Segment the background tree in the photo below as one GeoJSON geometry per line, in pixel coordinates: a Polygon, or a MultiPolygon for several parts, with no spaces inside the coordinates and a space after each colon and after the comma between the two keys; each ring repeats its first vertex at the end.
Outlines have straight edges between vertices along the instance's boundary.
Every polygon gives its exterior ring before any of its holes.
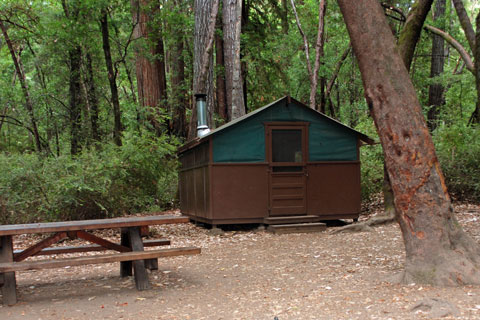
{"type": "Polygon", "coordinates": [[[320,65],[320,60],[323,55],[324,31],[324,19],[325,15],[326,3],[324,0],[321,0],[319,4],[319,19],[318,26],[317,37],[315,45],[315,50],[314,65],[312,69],[310,58],[310,47],[308,39],[303,30],[297,12],[294,0],[291,0],[292,7],[294,12],[297,24],[299,31],[302,36],[304,43],[304,48],[308,72],[310,79],[310,108],[316,109],[316,98],[318,82],[318,73],[320,65]]]}
{"type": "MultiPolygon", "coordinates": [[[[430,84],[429,89],[429,97],[428,104],[430,108],[428,112],[428,119],[427,123],[430,130],[434,130],[436,128],[438,115],[440,108],[445,103],[444,98],[444,89],[441,83],[437,83],[430,84]]],[[[434,34],[432,37],[432,53],[430,75],[433,78],[441,75],[444,70],[445,53],[444,44],[444,40],[441,36],[434,34]]],[[[444,30],[445,0],[436,0],[435,9],[433,15],[433,21],[440,22],[441,23],[437,26],[444,30]]]]}
{"type": "MultiPolygon", "coordinates": [[[[213,94],[214,90],[213,79],[213,54],[212,56],[216,20],[219,4],[219,0],[213,1],[195,0],[195,27],[194,50],[194,59],[193,88],[194,94],[200,93],[207,94],[207,110],[208,114],[207,121],[209,127],[212,127],[212,122],[214,106],[214,98],[213,94]]],[[[189,137],[190,139],[196,136],[197,117],[196,112],[195,103],[192,108],[192,114],[190,124],[189,137]]]]}
{"type": "Polygon", "coordinates": [[[240,59],[240,41],[242,17],[242,0],[223,0],[223,7],[222,15],[223,23],[223,37],[224,59],[225,72],[226,94],[226,98],[229,121],[238,118],[246,113],[243,92],[243,83],[240,59]]]}
{"type": "Polygon", "coordinates": [[[132,12],[135,26],[134,37],[137,41],[136,52],[136,69],[138,98],[141,105],[146,109],[147,119],[158,135],[162,133],[162,121],[161,116],[167,100],[167,91],[164,49],[160,19],[156,19],[160,10],[158,2],[154,1],[140,0],[132,0],[132,12]]]}

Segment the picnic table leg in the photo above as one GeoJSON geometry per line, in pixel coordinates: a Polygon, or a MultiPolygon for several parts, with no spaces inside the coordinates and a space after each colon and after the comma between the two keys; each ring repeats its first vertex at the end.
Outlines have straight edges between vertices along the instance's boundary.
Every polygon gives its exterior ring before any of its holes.
{"type": "MultiPolygon", "coordinates": [[[[16,283],[15,272],[6,272],[2,274],[3,278],[2,292],[3,300],[3,304],[8,305],[13,305],[17,303],[16,283]]],[[[13,251],[12,236],[2,236],[0,239],[0,262],[13,262],[13,251]]]]}
{"type": "MultiPolygon", "coordinates": [[[[134,274],[136,286],[137,290],[145,290],[150,288],[150,284],[148,279],[148,275],[145,266],[144,260],[136,260],[131,264],[133,264],[134,274]]],[[[130,247],[132,248],[132,251],[143,251],[143,243],[140,234],[140,227],[129,227],[128,231],[130,243],[130,247]]]]}
{"type": "Polygon", "coordinates": [[[157,258],[153,258],[151,259],[145,259],[145,267],[150,270],[158,270],[158,260],[157,258]]]}
{"type": "MultiPolygon", "coordinates": [[[[158,259],[154,258],[152,259],[145,259],[145,267],[150,270],[158,270],[158,259]]],[[[142,226],[141,228],[140,226],[140,231],[141,237],[143,237],[148,236],[149,232],[149,226],[142,226]]]]}
{"type": "MultiPolygon", "coordinates": [[[[132,261],[122,261],[124,262],[120,262],[120,273],[121,277],[133,276],[132,275],[132,261]]],[[[128,229],[124,228],[122,228],[121,233],[121,245],[123,246],[130,247],[130,241],[128,229]]]]}

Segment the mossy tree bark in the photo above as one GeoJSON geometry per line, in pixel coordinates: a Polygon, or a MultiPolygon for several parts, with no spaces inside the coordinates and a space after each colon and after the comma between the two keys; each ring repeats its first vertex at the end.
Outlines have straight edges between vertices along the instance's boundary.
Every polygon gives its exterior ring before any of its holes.
{"type": "Polygon", "coordinates": [[[399,35],[398,44],[399,51],[402,58],[406,66],[407,70],[410,70],[410,66],[414,56],[415,48],[420,36],[424,22],[434,0],[417,0],[412,6],[407,16],[406,22],[399,35]]]}
{"type": "MultiPolygon", "coordinates": [[[[438,117],[441,107],[445,104],[444,91],[444,86],[439,82],[429,84],[429,95],[428,104],[430,108],[427,115],[427,124],[432,132],[437,126],[438,117]]],[[[444,70],[444,63],[445,59],[444,54],[444,40],[440,35],[432,34],[432,53],[431,62],[430,77],[434,78],[442,74],[444,70]]],[[[445,29],[445,24],[443,18],[445,14],[445,0],[437,0],[435,6],[433,18],[441,29],[445,29]]]]}
{"type": "Polygon", "coordinates": [[[396,217],[402,231],[406,253],[406,262],[403,281],[437,285],[480,284],[480,247],[462,229],[456,220],[431,137],[422,114],[422,110],[404,63],[401,58],[380,4],[374,0],[362,0],[356,1],[338,0],[360,68],[365,91],[365,95],[383,147],[385,160],[395,199],[396,217]]]}

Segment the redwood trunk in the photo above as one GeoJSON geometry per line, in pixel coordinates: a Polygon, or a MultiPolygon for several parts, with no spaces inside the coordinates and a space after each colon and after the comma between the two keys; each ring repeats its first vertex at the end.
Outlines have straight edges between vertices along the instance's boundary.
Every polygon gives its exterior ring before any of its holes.
{"type": "Polygon", "coordinates": [[[150,26],[152,15],[159,10],[152,1],[146,0],[136,1],[132,1],[134,20],[137,23],[134,32],[134,39],[144,39],[143,46],[136,51],[136,69],[138,98],[141,105],[147,109],[148,119],[157,134],[161,134],[161,124],[158,118],[159,111],[158,108],[163,106],[166,101],[166,84],[165,67],[163,47],[163,40],[160,36],[161,32],[160,28],[153,30],[150,26]],[[151,8],[153,5],[153,13],[151,8]],[[155,57],[152,59],[148,57],[155,57]]]}
{"type": "Polygon", "coordinates": [[[240,58],[240,42],[241,26],[242,0],[223,0],[223,26],[224,48],[225,77],[226,81],[226,97],[230,120],[235,119],[245,114],[245,105],[243,93],[243,85],[240,58]]]}
{"type": "Polygon", "coordinates": [[[356,1],[338,0],[352,43],[359,64],[365,91],[365,96],[375,122],[383,148],[385,160],[395,199],[396,217],[403,235],[406,253],[405,270],[403,280],[409,282],[443,285],[480,284],[480,249],[477,243],[465,234],[456,220],[431,137],[423,117],[421,108],[407,70],[396,48],[394,39],[380,5],[376,0],[362,0],[356,1]]]}

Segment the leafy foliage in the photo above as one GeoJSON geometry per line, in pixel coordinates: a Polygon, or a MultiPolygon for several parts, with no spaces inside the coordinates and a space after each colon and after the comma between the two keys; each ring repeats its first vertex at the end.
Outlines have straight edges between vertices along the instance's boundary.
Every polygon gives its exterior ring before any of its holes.
{"type": "Polygon", "coordinates": [[[177,189],[177,162],[174,155],[177,142],[168,138],[157,138],[145,132],[140,136],[124,136],[124,146],[120,148],[112,144],[107,144],[97,151],[95,147],[84,151],[75,158],[65,156],[45,158],[34,154],[0,154],[0,223],[18,223],[40,221],[70,220],[109,217],[146,210],[154,211],[172,207],[177,189]]]}
{"type": "Polygon", "coordinates": [[[462,124],[457,124],[450,126],[444,126],[436,131],[434,137],[437,153],[445,176],[448,189],[450,193],[455,199],[462,200],[467,200],[480,201],[480,160],[480,128],[472,128],[462,124]]]}
{"type": "MultiPolygon", "coordinates": [[[[2,37],[0,44],[0,210],[1,222],[19,222],[116,216],[128,212],[155,210],[174,205],[176,192],[176,162],[173,148],[181,142],[172,133],[172,124],[178,108],[184,111],[187,125],[191,116],[193,72],[194,0],[143,2],[155,6],[155,10],[147,10],[152,16],[147,28],[161,31],[167,75],[167,95],[162,102],[164,109],[144,108],[138,98],[135,60],[138,49],[155,46],[158,36],[142,39],[133,37],[132,1],[104,0],[100,1],[86,0],[46,1],[4,0],[0,5],[0,18],[8,28],[8,33],[24,70],[30,98],[34,106],[33,115],[37,122],[44,150],[43,154],[31,154],[35,149],[30,116],[25,105],[25,97],[19,82],[8,47],[2,37]],[[123,136],[121,148],[112,144],[112,133],[114,128],[112,100],[99,21],[106,9],[108,14],[111,54],[116,74],[123,136]],[[73,78],[79,80],[81,96],[76,106],[80,110],[79,155],[70,156],[73,126],[70,83],[73,78]],[[93,134],[94,107],[89,99],[89,85],[94,86],[98,112],[98,139],[93,134]],[[71,73],[70,51],[78,46],[81,50],[81,65],[77,73],[71,73]],[[182,79],[178,79],[177,61],[180,56],[183,62],[182,79]],[[154,132],[150,119],[159,121],[162,130],[154,132]],[[93,73],[93,79],[89,79],[89,67],[93,73]]],[[[302,38],[299,33],[289,1],[258,0],[245,2],[241,44],[242,68],[246,83],[247,107],[251,111],[288,94],[305,104],[309,98],[309,81],[302,38]]],[[[476,103],[474,76],[463,69],[458,53],[450,48],[446,52],[444,74],[430,79],[430,66],[432,47],[431,34],[424,31],[418,44],[410,73],[425,114],[431,109],[428,105],[429,84],[440,83],[445,87],[445,104],[440,109],[437,128],[433,133],[439,157],[451,192],[456,198],[480,200],[479,182],[480,152],[478,128],[466,126],[476,103]]],[[[377,140],[375,129],[364,100],[362,83],[354,53],[350,51],[340,68],[328,98],[327,114],[377,140]]],[[[318,75],[327,83],[332,79],[337,64],[350,41],[336,1],[327,1],[324,54],[318,75]]],[[[363,199],[367,200],[381,189],[383,178],[383,155],[380,145],[361,147],[363,199]]],[[[315,43],[318,23],[318,0],[296,1],[300,20],[311,45],[315,43]]],[[[444,18],[434,22],[430,14],[426,23],[442,28],[467,48],[467,41],[453,9],[448,5],[444,18]]],[[[403,0],[390,2],[406,14],[413,2],[403,0]]],[[[223,75],[224,69],[217,65],[214,75],[223,75]]],[[[466,4],[470,14],[475,10],[474,5],[466,4]]],[[[317,103],[321,98],[322,88],[318,86],[317,103]]],[[[393,21],[397,30],[401,28],[401,22],[393,21]]],[[[162,54],[153,54],[147,57],[153,60],[162,54]]]]}

